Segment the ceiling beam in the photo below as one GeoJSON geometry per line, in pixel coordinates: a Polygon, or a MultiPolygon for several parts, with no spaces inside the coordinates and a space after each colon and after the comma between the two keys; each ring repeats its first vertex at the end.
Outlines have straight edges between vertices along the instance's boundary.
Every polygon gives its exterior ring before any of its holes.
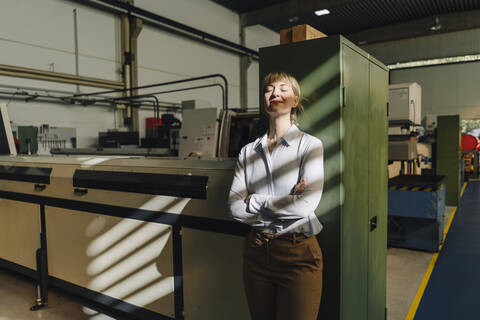
{"type": "Polygon", "coordinates": [[[438,15],[438,21],[442,28],[434,32],[430,28],[435,24],[434,17],[424,18],[403,23],[370,29],[345,35],[351,41],[359,45],[381,42],[398,40],[437,34],[471,29],[480,28],[480,10],[469,11],[438,15]]]}
{"type": "Polygon", "coordinates": [[[260,9],[244,13],[240,15],[241,26],[245,27],[262,24],[265,25],[287,20],[295,17],[299,17],[303,15],[312,14],[317,10],[324,9],[330,9],[361,1],[359,0],[288,0],[288,1],[273,5],[260,9]]]}

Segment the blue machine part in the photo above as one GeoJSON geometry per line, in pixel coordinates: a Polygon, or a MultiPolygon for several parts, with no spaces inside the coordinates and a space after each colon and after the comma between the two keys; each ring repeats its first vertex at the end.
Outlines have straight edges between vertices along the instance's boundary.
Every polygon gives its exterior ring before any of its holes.
{"type": "Polygon", "coordinates": [[[438,248],[443,238],[444,224],[445,196],[445,187],[443,184],[436,188],[427,188],[423,190],[416,190],[420,187],[414,187],[409,190],[404,190],[398,189],[394,190],[390,189],[388,193],[388,209],[389,223],[388,244],[391,246],[430,251],[438,251],[438,248]]]}

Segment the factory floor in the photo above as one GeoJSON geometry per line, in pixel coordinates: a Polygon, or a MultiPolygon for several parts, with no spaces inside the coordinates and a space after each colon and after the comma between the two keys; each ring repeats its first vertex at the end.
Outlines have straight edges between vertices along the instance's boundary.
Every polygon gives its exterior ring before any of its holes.
{"type": "MultiPolygon", "coordinates": [[[[22,320],[32,319],[61,320],[67,319],[72,320],[80,319],[99,320],[114,319],[83,306],[63,293],[54,289],[50,290],[48,305],[42,309],[33,312],[28,310],[34,301],[34,287],[32,281],[15,273],[0,269],[0,320],[22,320]]],[[[404,320],[407,316],[433,256],[433,253],[396,248],[389,248],[387,252],[387,320],[404,320]]],[[[445,214],[445,221],[448,221],[455,207],[446,207],[445,214]]]]}
{"type": "MultiPolygon", "coordinates": [[[[426,272],[432,260],[434,254],[430,252],[411,250],[399,248],[387,248],[387,320],[411,320],[411,314],[415,311],[412,305],[416,297],[423,280],[426,272]]],[[[447,225],[451,215],[454,211],[456,207],[446,206],[444,216],[445,225],[447,225]]],[[[420,294],[417,299],[421,298],[421,291],[420,294]]]]}
{"type": "Polygon", "coordinates": [[[48,291],[49,298],[48,303],[44,308],[36,311],[30,311],[29,309],[34,303],[34,285],[31,279],[21,275],[0,268],[0,320],[28,320],[32,319],[57,320],[79,320],[83,319],[96,320],[107,320],[114,319],[85,307],[73,300],[68,296],[54,289],[48,291]]]}

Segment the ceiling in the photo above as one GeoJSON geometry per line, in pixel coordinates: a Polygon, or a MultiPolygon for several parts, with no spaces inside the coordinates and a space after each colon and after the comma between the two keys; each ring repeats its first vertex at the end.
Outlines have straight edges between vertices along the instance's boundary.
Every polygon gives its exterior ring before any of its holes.
{"type": "MultiPolygon", "coordinates": [[[[446,15],[458,14],[458,20],[465,20],[465,12],[480,9],[480,1],[476,0],[344,0],[218,0],[211,0],[239,14],[244,18],[245,26],[260,24],[278,32],[293,25],[308,24],[328,35],[339,34],[350,34],[372,29],[416,21],[420,19],[425,20],[425,32],[431,32],[429,26],[435,25],[435,17],[439,17],[439,23],[442,24],[442,18],[446,15]],[[314,10],[328,8],[331,14],[319,17],[314,14],[314,10]]],[[[475,21],[473,27],[480,23],[475,21]]],[[[465,21],[459,21],[463,26],[465,21]]],[[[441,32],[449,31],[445,29],[441,32]]]]}

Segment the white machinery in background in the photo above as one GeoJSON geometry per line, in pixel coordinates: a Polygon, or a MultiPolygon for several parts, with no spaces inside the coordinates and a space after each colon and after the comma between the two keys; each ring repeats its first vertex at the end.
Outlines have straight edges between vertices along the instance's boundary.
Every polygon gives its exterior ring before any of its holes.
{"type": "Polygon", "coordinates": [[[421,87],[418,83],[414,82],[412,83],[408,83],[394,84],[389,86],[389,120],[391,124],[397,122],[403,125],[407,124],[410,126],[421,125],[421,87]]]}
{"type": "MultiPolygon", "coordinates": [[[[389,176],[393,177],[399,174],[420,174],[422,169],[426,169],[431,168],[430,160],[432,153],[432,147],[423,142],[419,142],[420,132],[416,132],[416,127],[422,124],[421,111],[421,87],[417,82],[389,85],[389,176]],[[423,159],[423,164],[419,162],[423,159]]],[[[432,120],[432,116],[428,116],[429,124],[432,120]]],[[[429,129],[433,131],[433,127],[429,129]]]]}
{"type": "Polygon", "coordinates": [[[183,124],[180,131],[179,152],[179,158],[183,159],[188,158],[204,158],[202,159],[237,157],[241,147],[266,132],[266,125],[262,120],[259,112],[249,112],[239,109],[235,110],[221,110],[214,108],[206,109],[192,109],[184,110],[182,114],[183,124]]]}

